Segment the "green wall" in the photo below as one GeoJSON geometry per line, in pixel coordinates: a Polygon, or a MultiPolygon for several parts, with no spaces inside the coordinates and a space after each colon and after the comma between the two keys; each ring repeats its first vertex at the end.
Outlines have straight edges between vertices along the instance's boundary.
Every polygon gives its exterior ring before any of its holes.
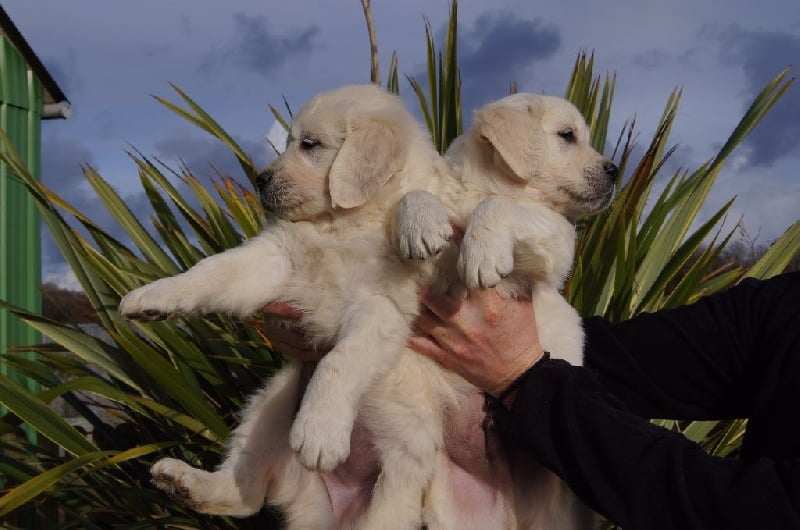
{"type": "MultiPolygon", "coordinates": [[[[41,260],[40,219],[32,199],[22,185],[4,164],[0,163],[0,299],[36,313],[41,312],[41,260]]],[[[13,145],[33,175],[39,178],[41,142],[40,132],[43,103],[43,89],[41,83],[29,69],[21,56],[5,37],[0,36],[0,126],[9,136],[13,145]]],[[[23,379],[12,373],[2,357],[8,352],[10,346],[34,345],[40,343],[40,337],[34,330],[0,308],[0,373],[7,374],[22,382],[31,390],[37,390],[33,381],[23,379]]]]}

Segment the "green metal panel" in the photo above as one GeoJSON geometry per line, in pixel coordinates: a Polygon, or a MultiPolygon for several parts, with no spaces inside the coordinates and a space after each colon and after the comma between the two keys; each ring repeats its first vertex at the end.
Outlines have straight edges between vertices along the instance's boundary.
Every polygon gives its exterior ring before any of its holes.
{"type": "MultiPolygon", "coordinates": [[[[0,164],[0,299],[37,313],[41,311],[40,279],[41,275],[40,220],[34,202],[23,186],[4,164],[0,164]]],[[[4,38],[0,38],[0,125],[8,135],[13,145],[32,174],[39,178],[41,141],[40,134],[43,93],[41,83],[33,74],[15,48],[4,38]]],[[[35,331],[5,311],[0,310],[0,356],[5,356],[11,347],[32,345],[40,343],[40,337],[35,331]]],[[[37,384],[13,373],[0,357],[0,370],[20,381],[33,391],[38,391],[37,384]]]]}

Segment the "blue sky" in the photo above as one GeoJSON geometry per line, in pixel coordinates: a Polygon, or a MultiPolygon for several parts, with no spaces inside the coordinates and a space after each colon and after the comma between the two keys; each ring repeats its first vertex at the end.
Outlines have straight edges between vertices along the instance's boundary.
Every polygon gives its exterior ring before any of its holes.
{"type": "MultiPolygon", "coordinates": [[[[129,143],[168,162],[185,161],[196,173],[210,175],[210,163],[238,176],[236,165],[224,148],[158,104],[150,94],[174,98],[168,83],[175,83],[214,116],[260,164],[268,162],[271,153],[264,139],[275,123],[266,105],[282,105],[283,95],[296,110],[316,92],[369,79],[368,41],[360,3],[356,0],[259,1],[151,0],[112,2],[101,0],[8,0],[1,3],[72,102],[72,118],[43,124],[43,180],[73,203],[89,211],[102,223],[112,224],[82,180],[80,164],[91,164],[122,193],[137,212],[148,215],[136,170],[125,152],[129,143]]],[[[684,95],[671,140],[680,145],[673,162],[692,169],[709,158],[725,140],[756,93],[786,65],[800,71],[800,4],[795,0],[679,0],[658,3],[629,0],[537,2],[461,0],[460,7],[461,63],[466,111],[505,94],[512,79],[521,90],[562,95],[577,52],[594,49],[598,71],[618,73],[611,135],[635,114],[642,143],[650,137],[671,89],[683,87],[684,95]]],[[[800,85],[793,87],[723,171],[701,216],[706,216],[736,194],[737,198],[729,222],[742,218],[748,232],[767,244],[800,217],[800,85]]],[[[448,0],[372,1],[384,75],[393,49],[398,51],[401,73],[416,75],[424,70],[424,15],[439,33],[448,19],[448,0]]],[[[67,284],[66,268],[51,243],[45,240],[44,278],[67,284]]],[[[404,81],[400,90],[409,97],[410,89],[404,81]]]]}

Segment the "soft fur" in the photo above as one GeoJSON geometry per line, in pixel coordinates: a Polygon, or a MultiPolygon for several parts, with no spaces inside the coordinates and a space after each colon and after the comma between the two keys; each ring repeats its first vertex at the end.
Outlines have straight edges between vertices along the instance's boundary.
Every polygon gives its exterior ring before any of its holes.
{"type": "Polygon", "coordinates": [[[580,363],[582,335],[577,315],[556,292],[572,260],[574,229],[568,220],[606,205],[612,191],[609,162],[589,148],[585,123],[575,109],[561,100],[525,95],[513,96],[478,111],[473,129],[451,149],[450,165],[445,164],[398,99],[372,86],[354,86],[319,95],[303,108],[293,123],[286,151],[258,178],[263,206],[278,216],[263,233],[242,246],[208,258],[179,276],[162,279],[129,293],[120,304],[120,314],[133,318],[156,318],[200,312],[227,312],[244,316],[275,300],[289,301],[303,311],[305,327],[319,345],[333,349],[319,362],[303,392],[301,364],[291,362],[251,399],[229,443],[228,456],[215,472],[206,472],[174,459],[162,459],[152,467],[154,482],[202,512],[243,516],[257,512],[266,500],[283,508],[290,528],[431,528],[581,528],[590,523],[585,511],[558,479],[531,463],[524,478],[515,477],[504,458],[485,460],[481,424],[480,394],[470,385],[405,347],[411,321],[418,315],[417,289],[433,283],[442,290],[453,280],[457,260],[468,286],[497,286],[509,295],[532,285],[543,346],[575,363],[580,363]],[[470,216],[460,253],[449,244],[451,217],[463,226],[470,216]],[[558,136],[568,128],[574,131],[574,142],[558,136]],[[437,259],[407,260],[397,256],[397,247],[407,256],[437,259]],[[531,142],[514,144],[518,137],[531,142]]]}
{"type": "MultiPolygon", "coordinates": [[[[582,364],[583,335],[579,315],[559,293],[573,261],[576,219],[605,209],[613,196],[617,167],[591,147],[588,127],[576,107],[561,98],[530,94],[516,94],[491,103],[476,112],[471,129],[452,144],[446,156],[458,181],[455,191],[440,193],[438,197],[426,191],[409,192],[399,203],[396,222],[400,252],[410,258],[427,259],[445,242],[430,234],[442,233],[446,218],[455,219],[466,228],[457,263],[460,277],[469,289],[495,287],[508,297],[531,292],[541,344],[555,358],[565,359],[574,365],[582,364]]],[[[486,470],[496,475],[489,487],[508,505],[485,511],[481,518],[464,516],[477,511],[449,481],[433,481],[432,493],[458,522],[441,528],[496,528],[563,529],[593,528],[593,515],[556,476],[508,447],[503,460],[492,465],[475,461],[475,448],[466,459],[450,458],[443,468],[465,470],[479,481],[486,480],[486,470]],[[521,465],[506,465],[518,461],[528,461],[521,465]]],[[[479,419],[474,391],[454,382],[458,401],[468,406],[445,411],[445,432],[466,430],[451,425],[479,419]]],[[[458,455],[457,444],[446,439],[446,455],[458,455]]],[[[477,504],[485,509],[487,493],[477,504]]]]}

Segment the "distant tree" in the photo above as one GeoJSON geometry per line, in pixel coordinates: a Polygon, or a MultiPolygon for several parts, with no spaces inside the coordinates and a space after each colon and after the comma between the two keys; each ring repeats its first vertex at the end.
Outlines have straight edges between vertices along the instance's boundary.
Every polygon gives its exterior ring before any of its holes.
{"type": "Polygon", "coordinates": [[[729,263],[739,267],[745,270],[751,267],[769,248],[769,244],[758,243],[759,233],[752,235],[747,229],[742,220],[740,220],[736,228],[738,233],[736,238],[730,241],[720,255],[718,260],[720,264],[729,263]]]}
{"type": "MultiPolygon", "coordinates": [[[[746,271],[758,262],[770,248],[774,241],[767,244],[757,242],[758,235],[752,236],[747,230],[741,220],[736,229],[738,234],[730,240],[709,269],[712,275],[718,274],[735,269],[746,271]]],[[[708,249],[706,245],[701,245],[691,255],[681,267],[673,279],[666,284],[665,293],[671,293],[677,287],[687,274],[697,263],[708,249]]],[[[788,272],[800,270],[800,252],[797,252],[782,272],[788,272]]]]}
{"type": "Polygon", "coordinates": [[[97,315],[88,298],[83,292],[64,289],[55,284],[47,282],[41,286],[42,294],[42,313],[45,317],[64,322],[76,323],[80,324],[85,323],[100,323],[97,315]]]}
{"type": "Polygon", "coordinates": [[[766,245],[757,244],[740,239],[730,241],[718,258],[718,264],[730,264],[745,269],[751,266],[765,253],[768,248],[766,245]]]}
{"type": "MultiPolygon", "coordinates": [[[[771,241],[768,243],[758,243],[759,233],[752,235],[746,228],[744,224],[740,221],[737,228],[739,237],[729,242],[718,258],[718,265],[728,265],[740,268],[746,270],[752,266],[768,251],[775,241],[771,241]]],[[[787,265],[783,272],[788,272],[800,270],[800,253],[798,251],[787,265]]]]}

